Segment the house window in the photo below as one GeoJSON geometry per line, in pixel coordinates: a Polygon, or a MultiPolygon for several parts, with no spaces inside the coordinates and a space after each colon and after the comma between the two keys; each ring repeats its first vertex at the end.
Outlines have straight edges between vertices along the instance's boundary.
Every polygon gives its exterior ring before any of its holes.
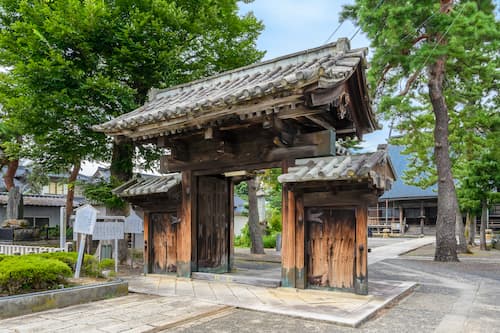
{"type": "Polygon", "coordinates": [[[50,182],[49,185],[49,194],[57,194],[57,183],[53,182],[50,182]]]}
{"type": "Polygon", "coordinates": [[[25,220],[28,221],[28,224],[34,227],[43,228],[44,226],[48,227],[50,224],[50,218],[48,217],[24,217],[25,220]]]}
{"type": "Polygon", "coordinates": [[[53,182],[50,182],[49,185],[49,190],[48,194],[54,194],[52,195],[59,194],[66,194],[67,192],[67,187],[65,184],[53,182]]]}

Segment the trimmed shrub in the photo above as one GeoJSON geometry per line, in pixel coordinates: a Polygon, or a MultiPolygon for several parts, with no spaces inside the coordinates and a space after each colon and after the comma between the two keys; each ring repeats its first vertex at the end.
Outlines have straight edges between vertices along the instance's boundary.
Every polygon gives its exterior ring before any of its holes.
{"type": "Polygon", "coordinates": [[[0,261],[0,291],[6,291],[10,294],[17,294],[23,291],[44,290],[56,287],[60,284],[65,282],[65,278],[71,276],[71,269],[64,263],[55,259],[49,259],[38,256],[29,255],[23,256],[10,256],[0,261]]]}
{"type": "Polygon", "coordinates": [[[101,271],[103,270],[114,269],[115,264],[115,260],[113,259],[108,258],[101,260],[99,263],[99,270],[101,271]]]}
{"type": "MultiPolygon", "coordinates": [[[[46,253],[32,254],[29,256],[35,256],[50,259],[56,259],[62,261],[70,267],[73,272],[75,271],[78,254],[77,252],[55,252],[53,253],[46,253]]],[[[84,274],[88,276],[99,276],[99,267],[98,262],[94,256],[85,254],[84,257],[84,261],[82,269],[82,275],[84,274]]]]}
{"type": "Polygon", "coordinates": [[[271,234],[273,235],[265,235],[263,238],[263,244],[264,248],[275,248],[276,246],[276,234],[271,234]]]}

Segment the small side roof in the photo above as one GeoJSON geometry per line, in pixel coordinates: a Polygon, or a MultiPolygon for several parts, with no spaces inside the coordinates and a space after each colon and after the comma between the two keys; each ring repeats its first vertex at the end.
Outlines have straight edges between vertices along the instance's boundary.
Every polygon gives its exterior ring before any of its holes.
{"type": "Polygon", "coordinates": [[[121,197],[128,197],[148,195],[153,194],[166,193],[168,192],[177,185],[181,183],[181,173],[173,173],[162,176],[145,178],[136,178],[132,179],[111,191],[121,197]]]}
{"type": "Polygon", "coordinates": [[[385,189],[391,185],[395,178],[395,172],[385,151],[381,150],[373,153],[369,153],[352,155],[296,160],[296,166],[289,168],[288,173],[279,176],[278,180],[282,183],[315,182],[346,180],[367,180],[373,184],[377,189],[385,189]],[[378,167],[383,165],[383,168],[378,167]]]}

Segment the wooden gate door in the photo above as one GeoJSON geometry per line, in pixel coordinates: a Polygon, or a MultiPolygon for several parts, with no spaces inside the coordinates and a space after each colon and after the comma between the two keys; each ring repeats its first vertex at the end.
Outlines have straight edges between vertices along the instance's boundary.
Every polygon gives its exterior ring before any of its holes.
{"type": "Polygon", "coordinates": [[[150,213],[151,232],[150,236],[151,242],[150,253],[152,273],[168,273],[177,271],[176,264],[177,259],[176,250],[176,224],[172,224],[172,219],[171,221],[172,214],[166,213],[150,213]]]}
{"type": "Polygon", "coordinates": [[[345,209],[306,208],[307,224],[306,252],[307,260],[307,281],[309,287],[314,287],[354,289],[355,259],[355,210],[345,209]]]}
{"type": "Polygon", "coordinates": [[[228,181],[223,178],[203,176],[198,178],[198,186],[197,237],[197,261],[198,271],[203,272],[224,273],[229,271],[229,229],[230,218],[229,209],[229,201],[228,181]]]}

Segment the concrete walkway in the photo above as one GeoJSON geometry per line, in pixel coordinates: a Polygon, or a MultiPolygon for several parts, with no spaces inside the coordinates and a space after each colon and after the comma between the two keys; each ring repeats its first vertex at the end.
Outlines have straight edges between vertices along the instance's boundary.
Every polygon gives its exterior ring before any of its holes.
{"type": "MultiPolygon", "coordinates": [[[[172,276],[150,274],[146,276],[138,276],[128,277],[129,290],[133,292],[164,296],[188,296],[221,305],[225,305],[240,308],[332,322],[338,324],[356,327],[382,309],[388,304],[409,293],[416,284],[412,282],[386,281],[369,280],[369,295],[365,296],[355,295],[351,293],[313,290],[301,290],[286,288],[269,288],[232,283],[220,275],[220,281],[208,281],[192,279],[183,279],[172,276]]],[[[373,249],[369,256],[369,264],[373,264],[381,260],[392,258],[417,248],[434,242],[434,236],[414,239],[405,239],[399,242],[395,239],[393,244],[381,246],[373,249]]],[[[264,260],[270,260],[267,256],[264,260]]]]}
{"type": "MultiPolygon", "coordinates": [[[[139,293],[123,297],[42,312],[0,321],[0,333],[31,332],[157,332],[184,325],[191,322],[210,320],[233,313],[238,308],[254,310],[302,318],[318,320],[349,326],[357,326],[370,318],[385,307],[411,291],[415,284],[411,282],[383,281],[369,280],[369,296],[360,296],[349,293],[312,290],[299,290],[287,288],[268,288],[222,282],[182,279],[163,275],[129,276],[130,291],[139,293]]],[[[403,241],[404,246],[398,242],[375,252],[377,259],[394,256],[399,252],[405,252],[426,242],[434,240],[411,239],[403,241]]],[[[446,321],[454,320],[449,316],[446,321]]]]}
{"type": "Polygon", "coordinates": [[[388,245],[386,245],[374,248],[370,251],[372,252],[368,254],[368,264],[370,265],[386,259],[398,258],[398,256],[413,250],[435,242],[435,236],[426,236],[421,238],[408,239],[388,245]]]}
{"type": "Polygon", "coordinates": [[[224,305],[245,309],[281,314],[303,318],[328,321],[338,324],[356,327],[388,304],[411,291],[415,284],[411,282],[383,281],[370,281],[369,286],[369,295],[363,296],[345,292],[340,292],[313,290],[301,290],[289,288],[267,288],[240,284],[177,278],[162,275],[128,277],[129,291],[140,293],[163,296],[188,296],[215,304],[224,305]]]}
{"type": "Polygon", "coordinates": [[[213,316],[225,311],[231,311],[229,307],[201,301],[186,297],[160,297],[136,294],[112,299],[41,312],[0,321],[0,333],[41,333],[48,332],[83,333],[125,332],[129,333],[138,332],[158,332],[191,320],[197,320],[204,317],[213,316]]]}

